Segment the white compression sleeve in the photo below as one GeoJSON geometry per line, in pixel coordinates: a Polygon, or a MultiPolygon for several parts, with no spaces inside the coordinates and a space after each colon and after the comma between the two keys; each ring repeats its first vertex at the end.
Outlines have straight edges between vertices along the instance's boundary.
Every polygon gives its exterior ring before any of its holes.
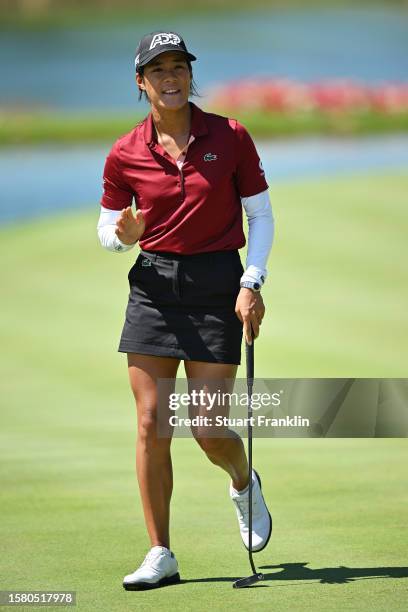
{"type": "Polygon", "coordinates": [[[274,220],[268,190],[252,196],[241,198],[241,201],[246,213],[248,221],[248,248],[246,264],[246,269],[240,281],[246,281],[262,283],[262,275],[265,280],[267,273],[266,265],[268,257],[271,250],[274,236],[274,220]]]}
{"type": "Polygon", "coordinates": [[[122,211],[111,210],[101,206],[101,211],[97,227],[98,234],[101,245],[108,250],[114,252],[125,252],[133,248],[135,243],[130,245],[122,243],[115,233],[116,227],[116,221],[122,211]]]}

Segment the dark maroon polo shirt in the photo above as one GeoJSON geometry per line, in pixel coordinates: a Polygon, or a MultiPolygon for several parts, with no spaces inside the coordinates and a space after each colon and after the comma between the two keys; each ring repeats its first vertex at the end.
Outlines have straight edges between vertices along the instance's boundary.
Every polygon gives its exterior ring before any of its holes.
{"type": "Polygon", "coordinates": [[[107,209],[120,210],[130,205],[134,196],[137,208],[142,210],[146,223],[146,229],[139,244],[143,249],[188,254],[213,251],[238,249],[246,244],[242,224],[242,205],[239,197],[247,197],[265,191],[268,187],[254,143],[245,128],[235,120],[204,112],[190,102],[192,112],[191,133],[195,140],[189,145],[183,167],[179,169],[174,159],[158,144],[151,114],[130,132],[117,140],[106,160],[104,172],[104,191],[101,203],[107,209]]]}

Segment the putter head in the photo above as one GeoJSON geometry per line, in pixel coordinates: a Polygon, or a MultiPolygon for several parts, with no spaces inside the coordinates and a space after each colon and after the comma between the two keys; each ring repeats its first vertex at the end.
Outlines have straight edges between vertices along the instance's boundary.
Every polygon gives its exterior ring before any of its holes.
{"type": "Polygon", "coordinates": [[[233,588],[243,588],[248,587],[254,584],[259,581],[264,579],[264,575],[261,573],[256,573],[248,577],[240,579],[233,583],[233,588]]]}

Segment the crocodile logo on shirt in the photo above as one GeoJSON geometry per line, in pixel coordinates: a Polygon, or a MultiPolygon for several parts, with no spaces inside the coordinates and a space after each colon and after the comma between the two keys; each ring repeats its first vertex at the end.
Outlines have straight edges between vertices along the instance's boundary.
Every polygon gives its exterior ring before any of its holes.
{"type": "Polygon", "coordinates": [[[217,160],[217,155],[209,152],[210,153],[206,153],[203,157],[204,161],[212,161],[217,160]]]}

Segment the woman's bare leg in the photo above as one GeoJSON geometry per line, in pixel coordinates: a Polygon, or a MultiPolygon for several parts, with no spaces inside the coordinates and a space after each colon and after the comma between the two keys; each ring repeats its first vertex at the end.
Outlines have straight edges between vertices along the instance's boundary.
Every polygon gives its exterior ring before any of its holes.
{"type": "Polygon", "coordinates": [[[170,549],[169,525],[170,503],[173,485],[172,467],[170,450],[171,442],[171,437],[157,437],[157,407],[158,403],[157,382],[158,378],[175,379],[180,361],[173,358],[150,356],[133,353],[128,353],[128,368],[131,387],[136,401],[138,424],[136,455],[136,468],[146,525],[152,546],[160,545],[170,549]]]}
{"type": "MultiPolygon", "coordinates": [[[[248,465],[243,442],[239,435],[231,430],[227,429],[222,432],[223,437],[206,437],[204,432],[199,431],[195,438],[211,462],[225,470],[231,477],[234,488],[239,491],[245,488],[248,483],[248,465]]],[[[221,386],[221,392],[224,379],[235,379],[237,366],[232,364],[225,364],[189,361],[185,361],[185,369],[188,379],[200,379],[201,383],[200,388],[206,385],[214,392],[221,386]]],[[[191,381],[190,389],[195,388],[200,389],[191,381]]],[[[230,408],[226,408],[224,415],[228,416],[230,408]]],[[[224,408],[218,411],[220,415],[224,408]]],[[[221,433],[219,429],[217,433],[221,433]]]]}

